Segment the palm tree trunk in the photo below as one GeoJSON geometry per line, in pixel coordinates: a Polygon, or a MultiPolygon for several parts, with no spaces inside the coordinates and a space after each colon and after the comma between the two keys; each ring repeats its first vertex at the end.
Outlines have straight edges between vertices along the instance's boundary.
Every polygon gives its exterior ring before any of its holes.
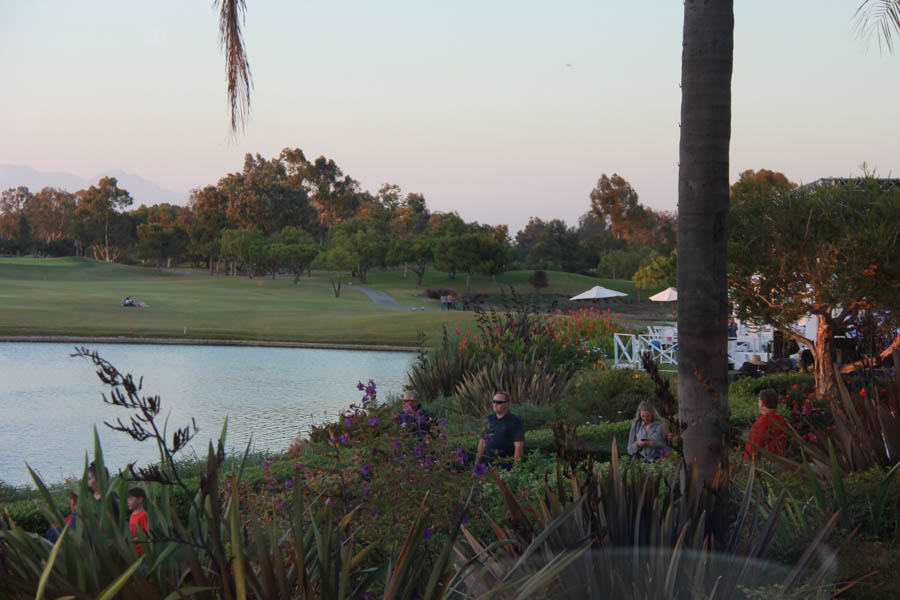
{"type": "Polygon", "coordinates": [[[733,0],[685,0],[682,66],[682,86],[678,227],[678,394],[680,419],[686,461],[696,461],[702,478],[708,482],[719,466],[726,466],[728,459],[728,392],[726,251],[729,199],[729,153],[731,118],[731,88],[734,21],[733,0]]]}

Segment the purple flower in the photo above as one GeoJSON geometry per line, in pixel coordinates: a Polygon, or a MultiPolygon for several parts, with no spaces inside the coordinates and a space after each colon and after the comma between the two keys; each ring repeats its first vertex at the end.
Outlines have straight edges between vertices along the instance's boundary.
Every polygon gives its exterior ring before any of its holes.
{"type": "Polygon", "coordinates": [[[347,427],[351,427],[353,426],[353,422],[352,421],[349,417],[345,417],[345,424],[347,427]]]}
{"type": "Polygon", "coordinates": [[[424,459],[424,463],[427,468],[430,468],[434,466],[434,462],[431,458],[427,457],[424,459]]]}
{"type": "Polygon", "coordinates": [[[484,476],[487,471],[487,464],[482,463],[474,465],[476,466],[473,469],[473,474],[477,476],[484,476]]]}
{"type": "Polygon", "coordinates": [[[367,463],[361,468],[361,471],[364,476],[369,476],[373,473],[373,469],[372,465],[367,463]]]}
{"type": "Polygon", "coordinates": [[[376,427],[380,425],[380,420],[376,417],[372,417],[368,418],[368,424],[373,427],[376,427]]]}
{"type": "Polygon", "coordinates": [[[425,528],[423,535],[423,539],[425,540],[429,540],[432,536],[433,533],[431,528],[425,528]]]}
{"type": "Polygon", "coordinates": [[[456,458],[459,462],[460,465],[465,464],[466,459],[467,457],[465,452],[461,447],[457,447],[456,451],[455,452],[456,458]]]}
{"type": "Polygon", "coordinates": [[[347,445],[350,441],[350,435],[347,433],[343,433],[340,437],[340,441],[342,445],[347,445]]]}
{"type": "Polygon", "coordinates": [[[421,457],[423,454],[423,449],[421,446],[417,446],[414,448],[414,452],[416,455],[417,456],[421,457]]]}
{"type": "Polygon", "coordinates": [[[283,500],[279,500],[278,503],[278,507],[279,509],[283,509],[285,508],[285,504],[283,500]]]}
{"type": "Polygon", "coordinates": [[[393,446],[395,449],[400,447],[401,443],[402,442],[398,439],[393,441],[393,446]]]}
{"type": "Polygon", "coordinates": [[[376,508],[374,509],[373,509],[371,513],[373,517],[378,515],[382,513],[382,512],[380,509],[376,508]]]}
{"type": "Polygon", "coordinates": [[[289,490],[292,489],[292,483],[293,485],[292,478],[287,478],[285,481],[285,489],[289,490]]]}
{"type": "Polygon", "coordinates": [[[365,389],[365,387],[361,381],[360,379],[357,384],[357,389],[361,391],[364,389],[365,389]]]}
{"type": "Polygon", "coordinates": [[[370,487],[368,486],[364,486],[362,493],[363,497],[367,496],[370,491],[370,487]]]}

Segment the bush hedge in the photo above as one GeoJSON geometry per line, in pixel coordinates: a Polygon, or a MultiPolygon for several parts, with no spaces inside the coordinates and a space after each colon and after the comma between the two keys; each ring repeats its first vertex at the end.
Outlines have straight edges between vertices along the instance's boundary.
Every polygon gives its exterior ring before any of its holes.
{"type": "Polygon", "coordinates": [[[806,373],[786,373],[766,376],[758,378],[742,378],[731,384],[729,388],[729,401],[731,412],[731,424],[738,427],[748,426],[754,422],[759,415],[758,408],[758,395],[761,390],[772,387],[780,395],[788,394],[795,384],[804,396],[814,392],[814,375],[806,373]]]}
{"type": "MultiPolygon", "coordinates": [[[[267,477],[272,476],[282,479],[296,474],[298,464],[326,470],[333,462],[333,456],[329,453],[317,452],[313,450],[294,458],[273,455],[268,474],[262,466],[263,458],[257,455],[251,457],[242,474],[242,479],[250,488],[265,488],[267,477]]],[[[631,421],[593,425],[582,425],[576,429],[583,450],[599,460],[608,460],[613,438],[617,438],[621,454],[626,443],[631,421]]],[[[39,511],[32,498],[2,504],[1,509],[9,512],[10,517],[26,531],[42,534],[50,525],[39,511]]],[[[525,431],[525,453],[538,452],[541,456],[555,456],[555,450],[552,429],[546,428],[525,431]]],[[[450,445],[459,446],[474,457],[480,435],[472,433],[463,435],[450,435],[450,445]]],[[[190,500],[186,493],[175,487],[172,497],[172,502],[180,519],[187,523],[190,505],[190,500]]],[[[68,498],[61,492],[55,500],[61,512],[68,513],[68,498]]],[[[199,490],[199,476],[185,478],[186,483],[191,490],[199,490]]],[[[230,471],[224,469],[221,473],[224,479],[230,471]]],[[[353,453],[351,449],[341,449],[342,452],[353,453]]],[[[35,490],[34,497],[39,497],[35,490]]]]}
{"type": "Polygon", "coordinates": [[[653,382],[644,371],[628,369],[591,369],[578,372],[569,388],[569,393],[563,398],[558,410],[559,417],[574,425],[585,423],[611,423],[631,419],[641,401],[647,399],[652,401],[655,397],[655,387],[653,382]]]}

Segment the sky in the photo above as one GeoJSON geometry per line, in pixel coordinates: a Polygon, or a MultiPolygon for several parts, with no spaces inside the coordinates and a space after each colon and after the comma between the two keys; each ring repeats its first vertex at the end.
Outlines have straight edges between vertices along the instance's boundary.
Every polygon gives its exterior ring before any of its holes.
{"type": "MultiPolygon", "coordinates": [[[[373,193],[385,182],[424,195],[432,211],[456,211],[466,220],[522,228],[531,216],[564,219],[572,226],[590,206],[589,194],[602,174],[617,172],[631,183],[647,207],[676,211],[683,4],[678,0],[541,2],[361,0],[249,0],[244,33],[253,77],[250,119],[240,136],[230,135],[223,57],[218,45],[218,16],[209,0],[138,2],[131,0],[3,0],[0,4],[0,74],[3,108],[0,112],[0,162],[89,177],[114,168],[135,173],[183,195],[241,169],[246,152],[274,157],[285,147],[300,147],[310,159],[324,154],[373,193]]],[[[858,175],[863,162],[883,176],[900,174],[900,50],[893,56],[856,37],[853,18],[858,0],[736,0],[731,159],[732,182],[742,170],[766,168],[781,171],[798,184],[823,177],[858,175]]]]}

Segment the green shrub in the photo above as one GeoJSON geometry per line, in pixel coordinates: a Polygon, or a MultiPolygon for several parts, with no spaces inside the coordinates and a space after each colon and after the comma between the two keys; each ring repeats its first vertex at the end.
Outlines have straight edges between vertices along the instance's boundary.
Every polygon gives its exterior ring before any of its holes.
{"type": "MultiPolygon", "coordinates": [[[[577,428],[577,436],[585,452],[590,453],[599,460],[605,460],[609,457],[613,439],[617,440],[618,448],[625,448],[631,425],[631,421],[621,421],[621,422],[592,425],[584,425],[577,428]]],[[[555,449],[552,429],[542,429],[526,432],[525,439],[525,451],[538,450],[553,453],[555,449]]]]}
{"type": "Polygon", "coordinates": [[[478,371],[464,377],[458,386],[455,395],[459,411],[472,415],[484,415],[491,409],[491,399],[496,391],[503,390],[509,393],[513,403],[519,406],[527,404],[542,405],[551,405],[561,396],[565,395],[571,376],[570,371],[557,367],[550,358],[534,354],[528,354],[520,360],[513,360],[500,356],[483,366],[478,371]]]}
{"type": "Polygon", "coordinates": [[[774,388],[779,395],[786,395],[790,393],[799,394],[803,396],[814,392],[814,378],[813,374],[795,373],[767,375],[759,378],[742,378],[731,384],[729,388],[729,401],[732,425],[739,427],[751,425],[759,415],[758,408],[758,395],[761,390],[768,388],[774,388]]]}
{"type": "MultiPolygon", "coordinates": [[[[632,421],[591,425],[583,425],[577,428],[577,436],[584,451],[591,454],[598,460],[605,460],[609,459],[612,440],[615,438],[620,449],[625,449],[632,421]]],[[[545,454],[555,455],[555,449],[553,433],[549,427],[525,432],[525,454],[535,450],[545,454]]],[[[480,438],[480,434],[469,434],[458,436],[451,436],[448,445],[462,448],[468,452],[474,453],[480,438]]]]}
{"type": "Polygon", "coordinates": [[[762,389],[773,388],[781,395],[786,394],[795,384],[799,387],[803,387],[807,393],[814,391],[814,375],[807,373],[783,373],[781,374],[769,375],[757,378],[741,378],[730,385],[728,394],[749,395],[756,396],[762,389]]]}
{"type": "Polygon", "coordinates": [[[522,419],[526,430],[534,430],[547,427],[558,419],[557,411],[555,407],[551,405],[520,404],[513,407],[513,412],[522,419]]]}
{"type": "MultiPolygon", "coordinates": [[[[8,512],[10,518],[26,531],[42,534],[49,528],[50,524],[41,512],[36,505],[34,500],[22,500],[2,505],[3,512],[8,512]]],[[[58,509],[62,514],[68,514],[69,510],[69,506],[68,499],[60,499],[55,502],[58,509]]]]}
{"type": "Polygon", "coordinates": [[[632,418],[637,407],[643,399],[654,399],[654,383],[644,372],[628,369],[594,369],[580,372],[569,387],[569,393],[564,397],[560,410],[561,416],[571,424],[606,422],[614,422],[632,418]]]}
{"type": "Polygon", "coordinates": [[[420,347],[418,360],[413,364],[409,373],[409,383],[411,388],[417,390],[424,402],[440,397],[447,397],[452,396],[463,377],[477,369],[478,365],[470,353],[452,343],[446,328],[444,328],[441,344],[432,350],[426,350],[423,344],[425,339],[420,337],[420,347]]]}

